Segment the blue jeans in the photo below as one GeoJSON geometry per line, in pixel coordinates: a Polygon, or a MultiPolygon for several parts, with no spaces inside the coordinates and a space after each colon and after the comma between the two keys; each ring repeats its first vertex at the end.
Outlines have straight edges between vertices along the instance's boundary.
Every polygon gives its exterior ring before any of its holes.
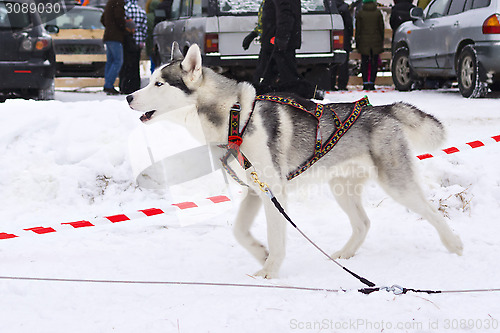
{"type": "Polygon", "coordinates": [[[106,55],[107,59],[105,67],[105,79],[104,88],[113,88],[115,80],[118,76],[123,63],[123,47],[122,43],[115,41],[105,41],[106,49],[106,55]]]}

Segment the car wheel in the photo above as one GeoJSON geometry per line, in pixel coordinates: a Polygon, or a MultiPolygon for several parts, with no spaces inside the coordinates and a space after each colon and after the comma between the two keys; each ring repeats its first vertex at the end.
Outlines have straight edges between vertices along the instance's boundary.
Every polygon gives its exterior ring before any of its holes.
{"type": "Polygon", "coordinates": [[[409,91],[411,88],[414,82],[413,74],[409,62],[409,51],[407,47],[401,47],[396,50],[393,56],[391,68],[393,82],[397,90],[402,91],[409,91]]]}
{"type": "Polygon", "coordinates": [[[54,100],[55,96],[55,81],[53,78],[48,88],[44,89],[40,89],[38,92],[37,100],[54,100]]]}
{"type": "Polygon", "coordinates": [[[457,76],[458,86],[461,94],[465,97],[477,98],[486,96],[488,91],[487,84],[480,79],[480,67],[477,58],[476,52],[472,45],[468,45],[463,48],[458,59],[457,76]]]}

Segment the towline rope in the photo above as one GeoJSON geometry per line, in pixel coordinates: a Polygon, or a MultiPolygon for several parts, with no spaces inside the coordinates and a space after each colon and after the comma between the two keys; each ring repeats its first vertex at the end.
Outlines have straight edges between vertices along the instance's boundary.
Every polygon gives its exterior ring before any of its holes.
{"type": "Polygon", "coordinates": [[[95,279],[52,278],[42,277],[37,278],[33,277],[11,276],[0,276],[0,280],[23,281],[28,281],[66,283],[112,284],[124,284],[147,285],[185,286],[214,287],[256,288],[265,289],[273,289],[290,290],[335,293],[345,293],[353,291],[357,291],[366,294],[376,291],[383,291],[392,292],[396,295],[406,294],[407,292],[435,294],[468,293],[500,292],[500,289],[493,288],[489,289],[475,289],[453,290],[438,290],[436,291],[405,288],[395,285],[388,287],[367,288],[354,290],[307,287],[279,285],[249,284],[231,283],[205,282],[181,281],[157,281],[135,280],[117,280],[95,279]]]}

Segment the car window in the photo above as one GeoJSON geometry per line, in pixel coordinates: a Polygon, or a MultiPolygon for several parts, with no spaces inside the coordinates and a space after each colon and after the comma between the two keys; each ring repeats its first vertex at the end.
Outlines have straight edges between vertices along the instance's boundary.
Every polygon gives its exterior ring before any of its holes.
{"type": "Polygon", "coordinates": [[[467,0],[465,6],[464,11],[468,11],[469,10],[472,8],[472,4],[473,0],[467,0]]]}
{"type": "Polygon", "coordinates": [[[491,3],[490,0],[474,0],[472,5],[472,9],[482,8],[484,7],[488,7],[490,4],[491,3]]]}
{"type": "Polygon", "coordinates": [[[466,0],[452,0],[451,3],[448,13],[448,15],[454,15],[463,12],[465,7],[466,0]]]}
{"type": "MultiPolygon", "coordinates": [[[[219,0],[219,9],[221,13],[232,14],[253,14],[257,13],[262,0],[248,0],[244,1],[238,0],[219,0]]],[[[302,0],[301,3],[303,13],[318,12],[326,12],[325,6],[323,0],[302,0]]]]}
{"type": "Polygon", "coordinates": [[[436,0],[429,5],[429,8],[427,13],[426,18],[436,18],[444,16],[448,8],[448,6],[449,0],[436,0]]]}
{"type": "Polygon", "coordinates": [[[74,8],[66,13],[65,14],[47,22],[47,24],[59,26],[59,29],[105,29],[100,20],[102,13],[100,10],[86,10],[79,8],[74,8]]]}
{"type": "Polygon", "coordinates": [[[178,19],[181,11],[181,4],[182,4],[181,0],[173,0],[172,6],[171,10],[172,10],[171,14],[171,18],[174,19],[178,19]]]}
{"type": "Polygon", "coordinates": [[[24,13],[21,11],[17,11],[12,8],[14,3],[10,2],[0,2],[0,30],[18,30],[23,29],[31,25],[31,18],[29,13],[24,13]]]}
{"type": "Polygon", "coordinates": [[[182,0],[181,2],[180,17],[186,17],[190,16],[190,0],[182,0]]]}
{"type": "MultiPolygon", "coordinates": [[[[194,0],[193,3],[193,9],[192,16],[193,16],[197,17],[202,16],[203,11],[202,0],[194,0]]],[[[209,2],[207,1],[205,1],[205,3],[209,2]]],[[[205,5],[206,8],[206,4],[205,5]]]]}

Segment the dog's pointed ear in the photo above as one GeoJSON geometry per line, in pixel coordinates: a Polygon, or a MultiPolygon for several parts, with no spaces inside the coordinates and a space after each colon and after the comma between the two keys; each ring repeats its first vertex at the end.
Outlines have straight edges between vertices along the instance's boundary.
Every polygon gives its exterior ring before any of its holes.
{"type": "Polygon", "coordinates": [[[202,61],[201,52],[197,44],[193,44],[188,50],[186,55],[184,59],[181,64],[181,68],[188,73],[188,80],[192,82],[196,82],[200,78],[202,74],[202,61]]]}
{"type": "Polygon", "coordinates": [[[171,61],[182,60],[185,58],[180,50],[179,44],[175,41],[174,41],[171,48],[171,61]]]}

